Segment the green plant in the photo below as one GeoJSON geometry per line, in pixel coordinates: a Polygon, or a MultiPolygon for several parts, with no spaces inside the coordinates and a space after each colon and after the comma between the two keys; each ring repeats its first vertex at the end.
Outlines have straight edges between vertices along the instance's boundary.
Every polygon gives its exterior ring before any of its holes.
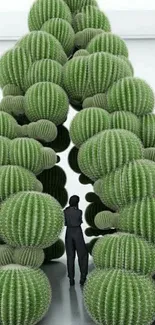
{"type": "Polygon", "coordinates": [[[60,18],[64,19],[70,23],[72,22],[72,18],[71,13],[69,8],[63,0],[58,0],[53,3],[53,1],[49,0],[37,0],[32,6],[30,10],[28,20],[29,30],[31,31],[36,30],[40,30],[44,23],[50,19],[53,18],[60,18]]]}
{"type": "Polygon", "coordinates": [[[83,8],[89,5],[96,6],[97,6],[97,4],[96,0],[64,0],[67,4],[71,11],[71,13],[75,15],[76,13],[81,11],[82,9],[83,8]]]}
{"type": "Polygon", "coordinates": [[[13,262],[13,257],[14,249],[11,247],[5,244],[4,245],[0,245],[0,266],[6,265],[8,264],[12,264],[13,262]]]}
{"type": "Polygon", "coordinates": [[[135,273],[119,270],[96,270],[90,274],[87,282],[84,288],[84,299],[85,305],[87,310],[94,322],[98,324],[115,325],[122,324],[126,324],[143,325],[150,324],[154,318],[154,285],[150,279],[144,276],[140,276],[135,273]]]}
{"type": "Polygon", "coordinates": [[[34,268],[38,268],[43,264],[44,258],[44,254],[43,249],[37,248],[33,248],[25,247],[23,248],[15,248],[13,256],[13,262],[16,264],[25,266],[29,266],[34,268]]]}
{"type": "Polygon", "coordinates": [[[54,60],[50,59],[42,59],[35,61],[29,68],[27,76],[27,88],[29,88],[33,85],[39,82],[52,82],[59,85],[60,87],[62,84],[62,67],[60,63],[54,60]]]}
{"type": "Polygon", "coordinates": [[[65,252],[65,246],[63,240],[59,239],[56,243],[49,247],[44,249],[45,257],[45,262],[49,262],[54,259],[57,259],[63,256],[65,252]]]}
{"type": "Polygon", "coordinates": [[[110,173],[116,169],[131,161],[135,159],[139,159],[143,158],[143,152],[142,145],[138,138],[132,133],[128,131],[124,130],[118,130],[112,129],[114,130],[107,130],[100,133],[88,140],[80,147],[78,155],[78,163],[81,170],[85,175],[94,181],[104,176],[110,178],[110,176],[105,175],[110,173]],[[117,155],[119,151],[119,156],[117,155]]]}
{"type": "Polygon", "coordinates": [[[55,60],[62,64],[66,63],[67,59],[67,57],[61,45],[57,39],[53,36],[43,31],[35,31],[27,34],[17,42],[16,47],[16,49],[21,48],[31,55],[32,63],[38,60],[47,59],[55,60]]]}
{"type": "Polygon", "coordinates": [[[0,157],[0,166],[4,165],[8,165],[9,163],[9,158],[10,142],[11,142],[8,138],[0,136],[0,154],[1,152],[0,157]]]}
{"type": "Polygon", "coordinates": [[[105,111],[99,108],[91,107],[93,108],[88,108],[84,110],[83,110],[76,115],[72,121],[70,127],[70,133],[71,139],[76,147],[79,148],[83,143],[94,135],[104,130],[109,128],[110,122],[110,115],[105,111]]]}
{"type": "Polygon", "coordinates": [[[18,325],[24,325],[28,324],[33,325],[37,324],[44,316],[47,312],[49,308],[51,301],[51,287],[49,282],[45,274],[40,270],[36,270],[19,265],[9,264],[11,265],[4,266],[0,268],[0,302],[1,306],[0,313],[0,318],[3,325],[9,325],[7,324],[18,325]],[[12,302],[8,304],[10,308],[6,310],[6,302],[12,302]]]}
{"type": "Polygon", "coordinates": [[[96,228],[96,226],[94,222],[95,216],[100,212],[107,208],[102,202],[98,202],[96,203],[92,202],[94,203],[89,204],[86,209],[85,212],[85,219],[88,225],[93,228],[96,228]]]}
{"type": "Polygon", "coordinates": [[[141,124],[141,132],[140,136],[145,148],[154,147],[155,145],[155,115],[153,114],[148,114],[143,116],[142,116],[140,120],[141,124]]]}
{"type": "Polygon", "coordinates": [[[0,233],[2,237],[9,245],[17,247],[28,247],[43,248],[47,247],[56,242],[61,232],[63,226],[64,220],[62,209],[59,203],[53,198],[47,194],[43,194],[38,192],[20,192],[13,196],[8,199],[2,203],[0,213],[0,233]]]}
{"type": "Polygon", "coordinates": [[[134,133],[138,136],[140,136],[140,122],[137,116],[136,117],[133,113],[129,112],[120,111],[116,111],[110,115],[111,119],[110,120],[110,128],[115,129],[125,129],[134,133]]]}
{"type": "Polygon", "coordinates": [[[6,84],[8,85],[4,86],[3,91],[3,97],[8,96],[20,96],[24,95],[23,91],[21,90],[19,86],[12,84],[6,84]]]}
{"type": "Polygon", "coordinates": [[[92,255],[94,263],[96,268],[105,269],[123,269],[134,272],[144,274],[150,274],[154,271],[155,263],[155,248],[142,239],[131,234],[121,233],[116,233],[118,234],[108,235],[98,240],[93,249],[92,255]]]}
{"type": "Polygon", "coordinates": [[[79,49],[81,50],[76,51],[73,56],[73,58],[80,56],[89,56],[89,52],[88,51],[84,49],[79,49]]]}
{"type": "Polygon", "coordinates": [[[110,211],[104,210],[106,211],[102,211],[96,214],[94,221],[96,227],[99,229],[103,230],[109,228],[118,228],[118,219],[119,215],[118,213],[114,213],[110,211]]]}
{"type": "Polygon", "coordinates": [[[5,96],[2,100],[0,104],[0,111],[4,111],[4,112],[15,115],[19,115],[24,113],[24,96],[5,96]]]}
{"type": "Polygon", "coordinates": [[[57,157],[53,149],[46,147],[48,148],[43,147],[41,151],[42,151],[42,164],[43,168],[48,169],[53,168],[57,161],[57,157]]]}
{"type": "Polygon", "coordinates": [[[57,128],[53,122],[46,120],[42,120],[42,119],[35,122],[29,123],[28,125],[24,125],[21,130],[24,136],[28,136],[30,138],[37,139],[35,140],[40,140],[44,141],[48,143],[53,141],[57,138],[57,134],[58,134],[57,128]]]}
{"type": "Polygon", "coordinates": [[[154,147],[152,148],[153,147],[144,149],[144,158],[150,160],[154,161],[155,163],[155,148],[154,147]]]}
{"type": "Polygon", "coordinates": [[[85,49],[91,40],[97,35],[101,33],[103,33],[105,32],[101,29],[91,28],[87,28],[75,34],[75,46],[78,48],[85,49]]]}
{"type": "Polygon", "coordinates": [[[25,98],[25,113],[29,120],[32,121],[36,121],[42,119],[46,119],[52,121],[54,124],[59,125],[63,123],[66,120],[69,107],[69,104],[67,96],[63,89],[60,86],[53,83],[47,82],[40,82],[30,87],[26,93],[25,98]]]}
{"type": "Polygon", "coordinates": [[[97,52],[107,52],[116,55],[122,55],[126,57],[128,57],[128,49],[126,43],[118,36],[114,34],[110,33],[99,33],[91,39],[86,49],[91,54],[97,52]]]}
{"type": "Polygon", "coordinates": [[[70,56],[72,53],[74,46],[74,40],[75,36],[74,31],[70,23],[67,21],[61,18],[53,18],[51,19],[46,21],[42,27],[41,30],[53,35],[54,36],[55,36],[62,46],[67,56],[70,56]]]}
{"type": "Polygon", "coordinates": [[[8,165],[10,166],[1,166],[0,169],[0,201],[4,200],[10,196],[11,195],[21,191],[35,191],[42,192],[43,188],[42,185],[31,172],[22,167],[18,166],[8,165]]]}

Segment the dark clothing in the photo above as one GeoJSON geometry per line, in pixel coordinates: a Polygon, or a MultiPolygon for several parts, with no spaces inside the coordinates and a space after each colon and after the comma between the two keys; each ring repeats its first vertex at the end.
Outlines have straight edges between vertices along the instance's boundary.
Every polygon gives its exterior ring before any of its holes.
{"type": "Polygon", "coordinates": [[[86,278],[88,273],[88,253],[84,239],[81,227],[82,219],[82,211],[74,207],[69,207],[64,211],[65,215],[65,225],[67,226],[66,235],[65,241],[66,245],[67,260],[68,276],[72,282],[73,279],[74,281],[75,271],[75,258],[76,252],[77,252],[80,271],[81,273],[81,281],[85,281],[86,278]]]}

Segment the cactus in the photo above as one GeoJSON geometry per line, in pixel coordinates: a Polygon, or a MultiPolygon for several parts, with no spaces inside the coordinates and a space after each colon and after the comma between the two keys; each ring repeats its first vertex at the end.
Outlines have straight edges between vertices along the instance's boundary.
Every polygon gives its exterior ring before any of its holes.
{"type": "Polygon", "coordinates": [[[97,4],[96,0],[64,0],[67,4],[70,9],[72,14],[75,15],[76,13],[81,11],[82,9],[83,8],[84,8],[89,5],[93,6],[97,6],[97,4]]]}
{"type": "Polygon", "coordinates": [[[73,142],[76,147],[78,148],[87,140],[94,135],[100,132],[109,128],[110,120],[110,115],[105,111],[101,109],[97,108],[90,108],[83,110],[76,115],[72,121],[70,128],[70,135],[73,142]]]}
{"type": "Polygon", "coordinates": [[[20,96],[24,95],[24,94],[21,88],[18,86],[14,84],[6,84],[8,85],[4,86],[3,91],[3,97],[8,96],[20,96]]]}
{"type": "Polygon", "coordinates": [[[81,50],[76,51],[73,56],[73,58],[80,56],[89,56],[89,52],[88,51],[84,49],[79,49],[81,50]]]}
{"type": "Polygon", "coordinates": [[[0,222],[1,226],[0,233],[5,242],[12,246],[19,247],[32,247],[45,248],[56,242],[61,232],[63,225],[63,213],[60,204],[53,198],[47,194],[40,193],[34,192],[21,192],[9,198],[1,204],[0,218],[0,222]]]}
{"type": "Polygon", "coordinates": [[[150,274],[154,271],[155,263],[155,251],[154,247],[142,239],[133,235],[129,234],[117,233],[118,234],[104,236],[104,237],[98,240],[93,249],[92,255],[94,263],[96,268],[105,269],[125,269],[125,270],[143,274],[150,274]]]}
{"type": "Polygon", "coordinates": [[[30,123],[30,124],[24,126],[21,130],[24,136],[28,136],[30,138],[37,139],[35,140],[40,140],[44,141],[48,143],[53,141],[57,138],[57,134],[58,134],[57,128],[53,122],[46,120],[38,120],[40,121],[30,123]]]}
{"type": "Polygon", "coordinates": [[[5,199],[9,196],[18,192],[23,191],[37,191],[42,192],[43,189],[41,184],[32,173],[22,167],[18,166],[15,166],[10,165],[6,166],[1,166],[0,169],[0,201],[5,199]]]}
{"type": "Polygon", "coordinates": [[[141,124],[141,132],[140,136],[145,148],[154,147],[155,145],[155,115],[153,114],[147,114],[140,118],[141,124]]]}
{"type": "Polygon", "coordinates": [[[116,111],[109,116],[111,117],[110,124],[110,128],[115,129],[125,129],[134,133],[139,137],[140,135],[140,122],[137,116],[136,117],[133,113],[129,112],[120,111],[116,111]]]}
{"type": "Polygon", "coordinates": [[[63,256],[65,251],[65,246],[63,240],[59,239],[56,243],[49,247],[45,249],[44,248],[45,258],[45,262],[49,262],[54,259],[57,259],[63,256]]]}
{"type": "Polygon", "coordinates": [[[95,219],[96,214],[102,211],[107,208],[103,203],[99,202],[95,203],[94,202],[87,206],[87,207],[85,211],[85,219],[88,225],[93,228],[96,228],[96,226],[94,222],[94,217],[95,219]]]}
{"type": "Polygon", "coordinates": [[[109,228],[118,228],[118,220],[119,214],[117,213],[113,213],[110,211],[105,210],[100,212],[95,215],[94,223],[97,228],[101,230],[103,230],[109,228]]]}
{"type": "Polygon", "coordinates": [[[85,49],[91,40],[97,35],[101,33],[103,33],[105,32],[101,29],[91,28],[87,28],[82,31],[76,33],[75,36],[75,46],[78,48],[85,49]]]}
{"type": "Polygon", "coordinates": [[[11,264],[13,263],[13,258],[14,250],[13,248],[9,246],[4,244],[5,245],[0,245],[0,266],[11,264]]]}
{"type": "Polygon", "coordinates": [[[59,85],[60,87],[62,84],[62,67],[60,63],[56,61],[49,59],[40,59],[42,60],[35,61],[29,68],[27,76],[27,88],[29,88],[33,85],[39,82],[52,82],[59,85]]]}
{"type": "Polygon", "coordinates": [[[52,142],[51,147],[52,145],[53,150],[55,150],[55,152],[61,152],[65,150],[69,147],[70,143],[70,138],[69,133],[67,128],[62,125],[61,125],[57,127],[58,134],[56,140],[52,142]]]}
{"type": "Polygon", "coordinates": [[[88,251],[90,255],[92,255],[92,251],[94,246],[98,239],[99,238],[93,238],[90,242],[86,244],[87,248],[88,251]]]}
{"type": "Polygon", "coordinates": [[[11,142],[8,138],[0,136],[0,166],[4,165],[8,165],[9,163],[9,158],[10,142],[11,142]]]}
{"type": "Polygon", "coordinates": [[[23,248],[17,248],[14,250],[13,259],[13,263],[20,265],[33,267],[34,268],[38,268],[43,264],[44,258],[44,253],[42,249],[38,248],[29,248],[25,247],[23,248]]]}
{"type": "Polygon", "coordinates": [[[0,111],[3,111],[7,113],[16,115],[23,114],[24,112],[24,97],[22,96],[7,96],[3,98],[0,104],[0,111]]]}
{"type": "Polygon", "coordinates": [[[91,28],[102,29],[106,32],[110,32],[111,30],[110,22],[109,21],[106,15],[100,11],[97,7],[89,5],[87,6],[82,8],[81,12],[76,15],[73,21],[73,25],[75,32],[78,32],[83,30],[87,28],[91,28]]]}
{"type": "Polygon", "coordinates": [[[116,55],[122,55],[126,57],[128,57],[128,49],[126,43],[118,36],[114,34],[110,33],[100,33],[93,37],[93,38],[89,43],[86,49],[91,54],[97,52],[107,52],[116,55]]]}
{"type": "Polygon", "coordinates": [[[29,13],[28,23],[30,32],[31,31],[36,30],[40,30],[44,23],[52,18],[61,18],[67,21],[71,24],[72,20],[71,12],[70,12],[69,8],[66,3],[62,0],[53,1],[49,0],[37,0],[32,6],[29,13]]]}
{"type": "Polygon", "coordinates": [[[75,36],[74,31],[70,23],[63,19],[59,18],[54,18],[45,22],[41,29],[41,30],[53,35],[54,36],[55,36],[62,46],[67,56],[70,56],[72,53],[74,46],[74,40],[75,36]]]}
{"type": "Polygon", "coordinates": [[[6,266],[2,266],[0,269],[0,293],[1,291],[0,300],[1,307],[0,314],[0,318],[3,325],[11,324],[14,325],[28,324],[33,325],[37,324],[44,316],[47,312],[49,308],[51,301],[51,287],[49,282],[47,278],[41,270],[36,270],[19,265],[11,264],[6,266]],[[7,313],[6,311],[6,302],[12,302],[11,307],[7,313]]]}
{"type": "Polygon", "coordinates": [[[122,130],[108,130],[100,133],[85,142],[80,148],[78,155],[78,163],[81,170],[86,176],[95,181],[96,180],[111,172],[129,162],[135,159],[141,159],[143,156],[143,152],[141,143],[138,138],[132,133],[128,131],[122,130]],[[111,157],[111,153],[113,153],[112,160],[111,157]],[[117,155],[119,151],[119,156],[117,155]]]}
{"type": "Polygon", "coordinates": [[[84,301],[88,312],[96,324],[108,324],[106,325],[128,324],[143,325],[150,324],[154,318],[154,286],[151,280],[144,276],[140,276],[135,273],[133,273],[121,270],[96,270],[90,274],[87,282],[84,289],[84,301]]]}
{"type": "Polygon", "coordinates": [[[52,121],[54,124],[59,125],[63,123],[66,120],[69,107],[68,99],[65,92],[64,91],[61,87],[53,83],[47,82],[40,82],[30,87],[26,93],[25,98],[25,113],[27,117],[28,117],[30,121],[36,121],[42,119],[46,119],[52,121]],[[48,92],[48,97],[47,95],[48,92]]]}
{"type": "Polygon", "coordinates": [[[48,148],[42,148],[42,163],[45,169],[49,169],[53,167],[56,163],[57,161],[57,157],[53,149],[46,147],[48,148]]]}
{"type": "Polygon", "coordinates": [[[154,147],[152,148],[148,148],[144,149],[144,158],[150,160],[154,161],[155,163],[155,148],[154,147]]]}

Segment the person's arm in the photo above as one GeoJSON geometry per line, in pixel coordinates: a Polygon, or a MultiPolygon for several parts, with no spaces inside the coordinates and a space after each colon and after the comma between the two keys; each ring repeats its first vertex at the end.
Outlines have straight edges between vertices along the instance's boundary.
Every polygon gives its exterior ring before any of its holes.
{"type": "Polygon", "coordinates": [[[83,213],[81,209],[80,212],[80,219],[81,225],[83,223],[82,216],[83,213]]]}

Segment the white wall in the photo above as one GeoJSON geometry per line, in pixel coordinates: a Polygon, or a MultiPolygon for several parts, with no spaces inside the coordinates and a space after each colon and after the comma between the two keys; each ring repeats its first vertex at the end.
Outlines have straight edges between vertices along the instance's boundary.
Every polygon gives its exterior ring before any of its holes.
{"type": "MultiPolygon", "coordinates": [[[[132,62],[135,69],[135,75],[146,80],[151,86],[155,91],[155,76],[154,78],[155,70],[155,40],[127,40],[127,44],[129,49],[130,57],[131,62],[132,62]]],[[[67,175],[67,187],[69,195],[78,194],[81,198],[81,202],[80,206],[84,211],[88,203],[85,200],[85,194],[93,188],[90,186],[85,186],[80,184],[78,180],[78,175],[71,170],[68,164],[68,153],[71,147],[60,155],[61,159],[60,166],[62,166],[65,171],[67,175]]],[[[14,42],[4,42],[0,41],[0,55],[9,48],[13,46],[14,42]]],[[[71,121],[77,112],[71,108],[70,109],[66,126],[69,128],[71,121]]],[[[86,228],[86,224],[84,224],[82,228],[86,228]]]]}

